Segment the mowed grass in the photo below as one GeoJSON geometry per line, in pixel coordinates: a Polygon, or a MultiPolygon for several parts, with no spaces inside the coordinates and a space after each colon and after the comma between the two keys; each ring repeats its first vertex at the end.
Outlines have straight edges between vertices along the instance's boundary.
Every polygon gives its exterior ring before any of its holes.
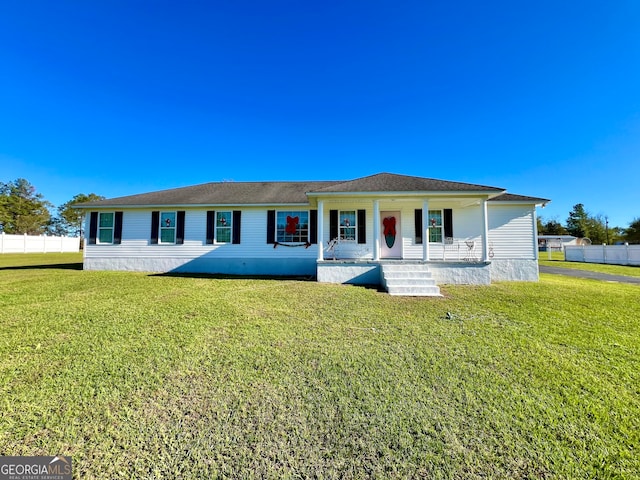
{"type": "Polygon", "coordinates": [[[539,283],[504,283],[483,287],[443,287],[444,298],[395,298],[373,289],[290,280],[227,279],[160,276],[127,272],[87,272],[75,269],[82,258],[76,255],[0,255],[0,455],[71,454],[76,478],[636,478],[640,469],[640,287],[544,275],[539,283]]]}
{"type": "Polygon", "coordinates": [[[607,264],[601,264],[567,261],[565,261],[564,252],[551,252],[550,256],[548,252],[539,252],[539,264],[542,265],[589,271],[615,275],[621,275],[635,277],[640,277],[640,267],[636,266],[630,266],[607,264]]]}

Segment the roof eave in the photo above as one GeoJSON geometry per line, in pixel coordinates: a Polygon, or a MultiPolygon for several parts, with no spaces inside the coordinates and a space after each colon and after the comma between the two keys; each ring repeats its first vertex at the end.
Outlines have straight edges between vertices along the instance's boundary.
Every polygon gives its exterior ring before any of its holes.
{"type": "Polygon", "coordinates": [[[279,206],[310,206],[309,202],[302,203],[298,202],[278,202],[276,203],[211,203],[189,204],[117,204],[89,205],[76,207],[76,208],[88,210],[93,209],[111,209],[115,208],[130,209],[170,208],[196,208],[219,207],[256,207],[279,206]]]}

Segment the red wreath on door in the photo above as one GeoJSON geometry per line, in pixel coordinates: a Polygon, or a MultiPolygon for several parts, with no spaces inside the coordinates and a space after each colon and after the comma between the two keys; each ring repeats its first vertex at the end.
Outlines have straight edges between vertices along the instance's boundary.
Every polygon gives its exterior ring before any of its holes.
{"type": "Polygon", "coordinates": [[[384,230],[384,236],[390,236],[395,237],[396,233],[396,218],[394,217],[386,217],[388,218],[384,218],[383,222],[384,230]]]}

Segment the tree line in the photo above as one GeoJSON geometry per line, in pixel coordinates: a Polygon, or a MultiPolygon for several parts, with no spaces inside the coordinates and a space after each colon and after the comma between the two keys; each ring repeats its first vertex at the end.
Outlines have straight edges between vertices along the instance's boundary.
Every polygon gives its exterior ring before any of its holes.
{"type": "MultiPolygon", "coordinates": [[[[9,234],[37,234],[81,236],[82,232],[83,211],[74,206],[77,204],[106,198],[94,193],[86,194],[80,193],[56,208],[41,195],[26,179],[20,178],[6,183],[0,182],[0,231],[9,234]],[[57,215],[52,215],[53,210],[57,215]]],[[[538,233],[542,235],[570,235],[580,238],[588,238],[595,244],[613,244],[622,242],[640,243],[640,217],[633,220],[627,228],[609,227],[607,216],[590,214],[582,203],[575,204],[564,225],[553,219],[545,222],[542,217],[538,217],[538,233]]]]}
{"type": "Polygon", "coordinates": [[[549,220],[545,222],[542,217],[538,217],[538,233],[541,235],[571,235],[578,238],[587,238],[591,240],[592,244],[613,244],[626,242],[632,244],[636,244],[640,243],[640,217],[633,219],[627,228],[623,228],[618,226],[609,226],[608,217],[600,214],[596,215],[592,215],[587,211],[582,203],[573,206],[573,208],[569,213],[564,226],[556,220],[549,220]]]}
{"type": "Polygon", "coordinates": [[[82,232],[83,210],[75,208],[76,204],[97,200],[106,198],[93,193],[87,194],[77,194],[72,199],[56,208],[52,203],[44,199],[43,195],[37,192],[35,187],[25,179],[19,178],[8,183],[0,182],[0,231],[9,234],[49,235],[66,236],[81,236],[82,232]]]}

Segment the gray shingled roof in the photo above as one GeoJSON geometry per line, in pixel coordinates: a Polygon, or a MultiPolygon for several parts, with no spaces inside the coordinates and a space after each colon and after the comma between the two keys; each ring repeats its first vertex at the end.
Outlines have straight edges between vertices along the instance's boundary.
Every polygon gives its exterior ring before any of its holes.
{"type": "MultiPolygon", "coordinates": [[[[266,182],[217,182],[102,200],[78,205],[79,207],[152,206],[223,205],[267,205],[290,204],[309,204],[308,194],[315,195],[342,193],[387,192],[480,192],[494,195],[505,191],[504,189],[464,183],[385,173],[378,174],[349,181],[266,182]]],[[[502,194],[495,199],[509,200],[514,201],[514,195],[502,194]]],[[[521,201],[545,201],[547,200],[518,196],[521,201]]]]}
{"type": "Polygon", "coordinates": [[[364,177],[349,181],[335,183],[322,189],[316,193],[343,192],[351,193],[364,192],[482,192],[497,193],[505,190],[501,188],[493,187],[457,182],[447,181],[428,178],[409,176],[387,173],[380,173],[370,176],[364,177]]]}
{"type": "Polygon", "coordinates": [[[149,206],[172,205],[206,205],[289,204],[308,204],[308,199],[305,192],[321,189],[336,182],[213,182],[204,184],[102,200],[80,205],[88,207],[111,206],[149,206]]]}
{"type": "Polygon", "coordinates": [[[526,196],[508,193],[504,193],[500,195],[491,199],[490,201],[513,202],[521,202],[541,204],[550,202],[551,200],[537,197],[526,196]]]}

